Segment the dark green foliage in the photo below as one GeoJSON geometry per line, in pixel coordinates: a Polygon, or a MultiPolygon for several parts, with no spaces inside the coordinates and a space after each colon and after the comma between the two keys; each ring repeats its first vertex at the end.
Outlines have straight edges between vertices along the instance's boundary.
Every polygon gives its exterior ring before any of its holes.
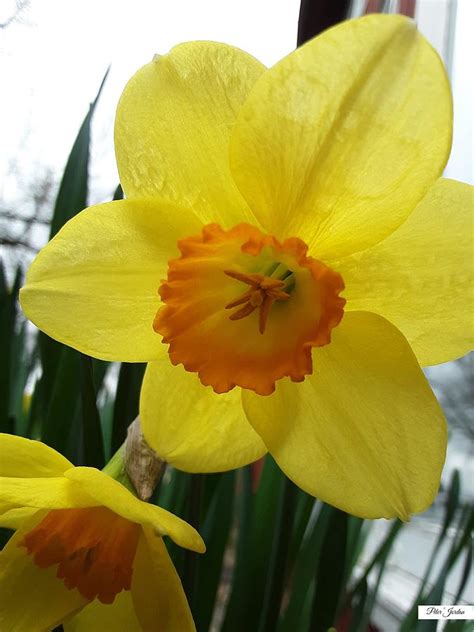
{"type": "Polygon", "coordinates": [[[8,288],[2,261],[0,261],[0,347],[2,351],[0,357],[0,432],[13,432],[15,425],[15,415],[18,404],[18,390],[17,385],[24,377],[22,363],[24,335],[24,328],[17,324],[17,298],[22,279],[21,271],[17,270],[12,288],[8,288]]]}
{"type": "Polygon", "coordinates": [[[113,412],[111,444],[111,453],[114,453],[122,444],[125,440],[129,424],[135,419],[138,414],[139,406],[139,394],[145,368],[145,364],[137,364],[121,363],[113,412]]]}
{"type": "Polygon", "coordinates": [[[347,541],[348,515],[332,507],[327,529],[325,534],[316,574],[315,583],[316,587],[313,602],[311,627],[310,632],[324,632],[335,623],[343,587],[344,568],[347,552],[347,541]]]}
{"type": "Polygon", "coordinates": [[[235,471],[215,475],[218,480],[206,509],[203,513],[200,532],[206,544],[207,550],[205,555],[199,556],[197,561],[196,582],[197,588],[191,605],[197,629],[204,631],[208,630],[217,600],[220,581],[223,573],[224,556],[228,542],[232,522],[235,479],[235,471]]]}

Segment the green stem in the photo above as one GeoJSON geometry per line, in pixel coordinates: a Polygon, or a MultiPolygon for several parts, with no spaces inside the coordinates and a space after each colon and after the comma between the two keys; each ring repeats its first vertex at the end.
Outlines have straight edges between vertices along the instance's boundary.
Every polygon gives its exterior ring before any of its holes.
{"type": "Polygon", "coordinates": [[[136,496],[137,493],[125,469],[123,454],[124,446],[122,445],[115,453],[110,460],[105,466],[102,471],[112,478],[119,482],[136,496]]]}

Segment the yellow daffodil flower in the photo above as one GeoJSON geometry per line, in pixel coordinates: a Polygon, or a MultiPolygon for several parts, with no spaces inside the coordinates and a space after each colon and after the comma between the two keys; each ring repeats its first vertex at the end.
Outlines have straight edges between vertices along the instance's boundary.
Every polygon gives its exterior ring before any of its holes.
{"type": "Polygon", "coordinates": [[[183,632],[196,630],[181,583],[167,552],[161,536],[168,535],[176,544],[202,553],[205,547],[199,535],[190,525],[163,509],[140,501],[121,484],[103,472],[90,467],[76,467],[54,450],[39,442],[0,433],[0,526],[17,529],[0,554],[0,630],[11,632],[46,632],[63,622],[66,632],[142,631],[183,632]]]}
{"type": "Polygon", "coordinates": [[[451,93],[442,62],[411,21],[400,16],[373,15],[331,28],[269,69],[237,48],[210,42],[184,43],[140,69],[126,87],[118,107],[115,131],[117,163],[126,199],[89,208],[70,221],[34,261],[21,294],[22,308],[37,326],[56,339],[93,356],[110,360],[149,362],[142,389],[140,414],[145,437],[160,456],[185,471],[223,471],[251,462],[269,450],[285,473],[306,491],[349,512],[368,518],[411,515],[428,507],[437,491],[446,448],[445,420],[420,366],[451,360],[471,349],[471,315],[468,309],[471,187],[440,178],[450,151],[452,123],[451,93]]]}

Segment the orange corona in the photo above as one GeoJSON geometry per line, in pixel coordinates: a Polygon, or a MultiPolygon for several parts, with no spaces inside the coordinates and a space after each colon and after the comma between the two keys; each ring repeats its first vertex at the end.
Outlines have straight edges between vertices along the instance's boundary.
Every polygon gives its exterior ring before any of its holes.
{"type": "Polygon", "coordinates": [[[20,545],[26,547],[28,554],[32,555],[36,565],[42,569],[57,565],[57,577],[62,580],[68,589],[76,588],[88,601],[97,598],[103,603],[112,603],[116,595],[123,590],[130,590],[133,564],[141,526],[116,514],[106,507],[92,507],[51,510],[43,520],[26,535],[20,545]]]}
{"type": "Polygon", "coordinates": [[[182,363],[186,370],[198,373],[202,384],[212,386],[216,393],[226,392],[236,386],[252,390],[263,396],[274,392],[276,380],[286,376],[297,383],[312,372],[311,347],[329,344],[331,331],[341,321],[345,300],[338,295],[345,288],[341,276],[320,261],[307,256],[307,245],[298,238],[289,238],[282,242],[247,224],[239,224],[227,232],[215,223],[204,227],[200,235],[189,237],[178,242],[182,257],[169,262],[168,277],[160,286],[159,293],[165,305],[158,311],[154,323],[154,330],[163,336],[163,342],[169,345],[169,356],[174,365],[182,363]]]}

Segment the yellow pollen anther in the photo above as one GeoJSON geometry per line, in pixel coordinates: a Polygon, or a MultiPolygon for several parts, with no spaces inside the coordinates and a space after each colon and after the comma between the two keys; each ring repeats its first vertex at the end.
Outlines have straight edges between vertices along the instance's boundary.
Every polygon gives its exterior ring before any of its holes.
{"type": "Polygon", "coordinates": [[[244,304],[244,306],[229,316],[230,320],[239,320],[248,316],[258,307],[260,309],[259,314],[259,330],[262,335],[265,331],[266,325],[271,308],[276,299],[285,301],[290,298],[290,294],[281,290],[285,285],[285,281],[278,279],[273,279],[257,273],[252,273],[248,274],[225,269],[224,273],[230,277],[251,286],[251,289],[224,307],[228,309],[244,304]]]}

